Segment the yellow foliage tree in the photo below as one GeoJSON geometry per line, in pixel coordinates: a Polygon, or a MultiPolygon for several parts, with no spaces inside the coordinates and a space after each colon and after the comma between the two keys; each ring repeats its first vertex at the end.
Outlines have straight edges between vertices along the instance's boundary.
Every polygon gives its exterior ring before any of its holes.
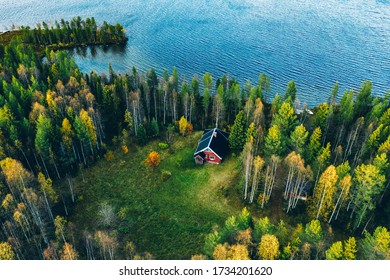
{"type": "Polygon", "coordinates": [[[15,259],[15,255],[11,245],[7,242],[2,242],[4,243],[0,243],[0,260],[11,260],[15,259]]]}
{"type": "Polygon", "coordinates": [[[228,244],[226,243],[222,244],[218,244],[215,248],[213,254],[213,259],[216,260],[227,260],[228,256],[228,244]]]}
{"type": "Polygon", "coordinates": [[[128,149],[127,145],[122,145],[122,150],[123,154],[127,154],[128,153],[128,149]]]}
{"type": "Polygon", "coordinates": [[[62,139],[67,148],[71,148],[72,144],[72,140],[74,136],[74,132],[71,125],[70,121],[66,118],[64,118],[62,122],[61,133],[62,135],[62,139]]]}
{"type": "Polygon", "coordinates": [[[228,252],[228,256],[227,259],[230,260],[250,260],[248,250],[246,246],[241,244],[236,244],[231,246],[228,252]]]}
{"type": "Polygon", "coordinates": [[[279,242],[276,236],[270,234],[266,234],[261,237],[260,245],[259,243],[258,253],[261,259],[266,260],[274,260],[278,258],[280,252],[279,251],[279,242]]]}
{"type": "Polygon", "coordinates": [[[317,219],[321,217],[324,221],[328,220],[330,214],[334,208],[334,200],[337,188],[336,189],[338,178],[337,174],[336,169],[333,165],[330,165],[322,174],[317,184],[314,189],[313,199],[310,208],[309,212],[312,218],[316,218],[317,219]]]}
{"type": "Polygon", "coordinates": [[[182,135],[185,136],[192,132],[193,128],[192,124],[186,120],[187,119],[183,116],[182,116],[179,121],[179,130],[182,135]]]}
{"type": "Polygon", "coordinates": [[[63,247],[60,252],[60,259],[63,260],[77,260],[78,256],[78,254],[76,250],[74,249],[72,245],[66,242],[63,246],[63,247]]]}
{"type": "Polygon", "coordinates": [[[348,240],[344,241],[344,246],[343,259],[346,260],[352,260],[356,259],[356,251],[357,253],[356,244],[356,240],[354,237],[350,237],[348,240]]]}

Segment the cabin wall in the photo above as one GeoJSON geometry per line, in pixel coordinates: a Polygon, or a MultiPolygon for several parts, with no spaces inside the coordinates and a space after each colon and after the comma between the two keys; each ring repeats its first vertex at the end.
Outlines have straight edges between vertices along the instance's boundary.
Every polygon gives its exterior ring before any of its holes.
{"type": "Polygon", "coordinates": [[[211,152],[206,152],[205,150],[204,155],[205,153],[205,161],[210,162],[208,163],[212,163],[219,164],[221,161],[215,153],[211,152]]]}

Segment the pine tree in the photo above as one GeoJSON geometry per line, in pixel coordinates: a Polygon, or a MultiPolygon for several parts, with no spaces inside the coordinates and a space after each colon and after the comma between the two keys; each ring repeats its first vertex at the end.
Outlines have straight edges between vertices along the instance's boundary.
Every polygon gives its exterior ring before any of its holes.
{"type": "Polygon", "coordinates": [[[274,125],[268,130],[268,133],[265,139],[265,154],[268,155],[279,155],[283,152],[284,148],[282,144],[281,135],[281,133],[278,126],[274,125]]]}
{"type": "Polygon", "coordinates": [[[231,132],[228,139],[230,148],[234,150],[241,150],[244,146],[246,142],[246,136],[247,122],[246,117],[244,111],[241,110],[237,115],[235,119],[234,123],[232,127],[231,132]]]}
{"type": "Polygon", "coordinates": [[[308,137],[309,134],[305,128],[303,124],[297,126],[293,132],[291,134],[290,140],[292,148],[299,154],[303,156],[304,148],[306,144],[308,137]]]}
{"type": "Polygon", "coordinates": [[[294,102],[297,96],[297,91],[296,87],[295,82],[294,80],[290,80],[292,81],[288,82],[284,98],[285,98],[286,101],[289,97],[293,103],[294,102]]]}
{"type": "Polygon", "coordinates": [[[317,127],[313,132],[310,137],[308,146],[306,150],[306,157],[305,157],[308,162],[310,162],[317,157],[318,154],[321,148],[321,138],[322,134],[321,129],[320,127],[317,127]]]}

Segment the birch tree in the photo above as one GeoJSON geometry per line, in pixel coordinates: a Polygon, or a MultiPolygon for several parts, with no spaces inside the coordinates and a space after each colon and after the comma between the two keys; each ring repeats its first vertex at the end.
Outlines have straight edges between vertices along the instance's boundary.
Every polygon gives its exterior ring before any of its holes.
{"type": "Polygon", "coordinates": [[[331,164],[322,174],[318,182],[314,188],[314,191],[311,208],[311,217],[316,219],[320,218],[327,221],[331,212],[334,207],[334,198],[336,191],[336,185],[338,178],[336,171],[336,168],[331,164]]]}
{"type": "Polygon", "coordinates": [[[251,177],[253,165],[253,138],[252,138],[245,144],[244,149],[242,154],[242,158],[244,166],[244,200],[246,200],[248,195],[248,191],[251,177]]]}

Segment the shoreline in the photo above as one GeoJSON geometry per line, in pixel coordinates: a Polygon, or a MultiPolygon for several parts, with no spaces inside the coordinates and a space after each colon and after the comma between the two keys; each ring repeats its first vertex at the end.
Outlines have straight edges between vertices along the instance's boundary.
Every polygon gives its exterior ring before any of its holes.
{"type": "MultiPolygon", "coordinates": [[[[23,43],[31,46],[38,52],[44,52],[46,48],[48,48],[52,50],[63,50],[76,48],[80,47],[101,46],[125,45],[126,45],[127,41],[128,41],[128,37],[125,37],[124,40],[119,41],[115,42],[101,43],[100,42],[96,43],[85,43],[85,42],[77,44],[75,43],[66,43],[68,44],[63,43],[47,45],[40,45],[28,43],[23,42],[23,43]]],[[[11,31],[0,32],[0,45],[4,46],[8,44],[12,41],[12,39],[19,36],[20,38],[22,35],[22,31],[20,30],[9,30],[11,31]]]]}

